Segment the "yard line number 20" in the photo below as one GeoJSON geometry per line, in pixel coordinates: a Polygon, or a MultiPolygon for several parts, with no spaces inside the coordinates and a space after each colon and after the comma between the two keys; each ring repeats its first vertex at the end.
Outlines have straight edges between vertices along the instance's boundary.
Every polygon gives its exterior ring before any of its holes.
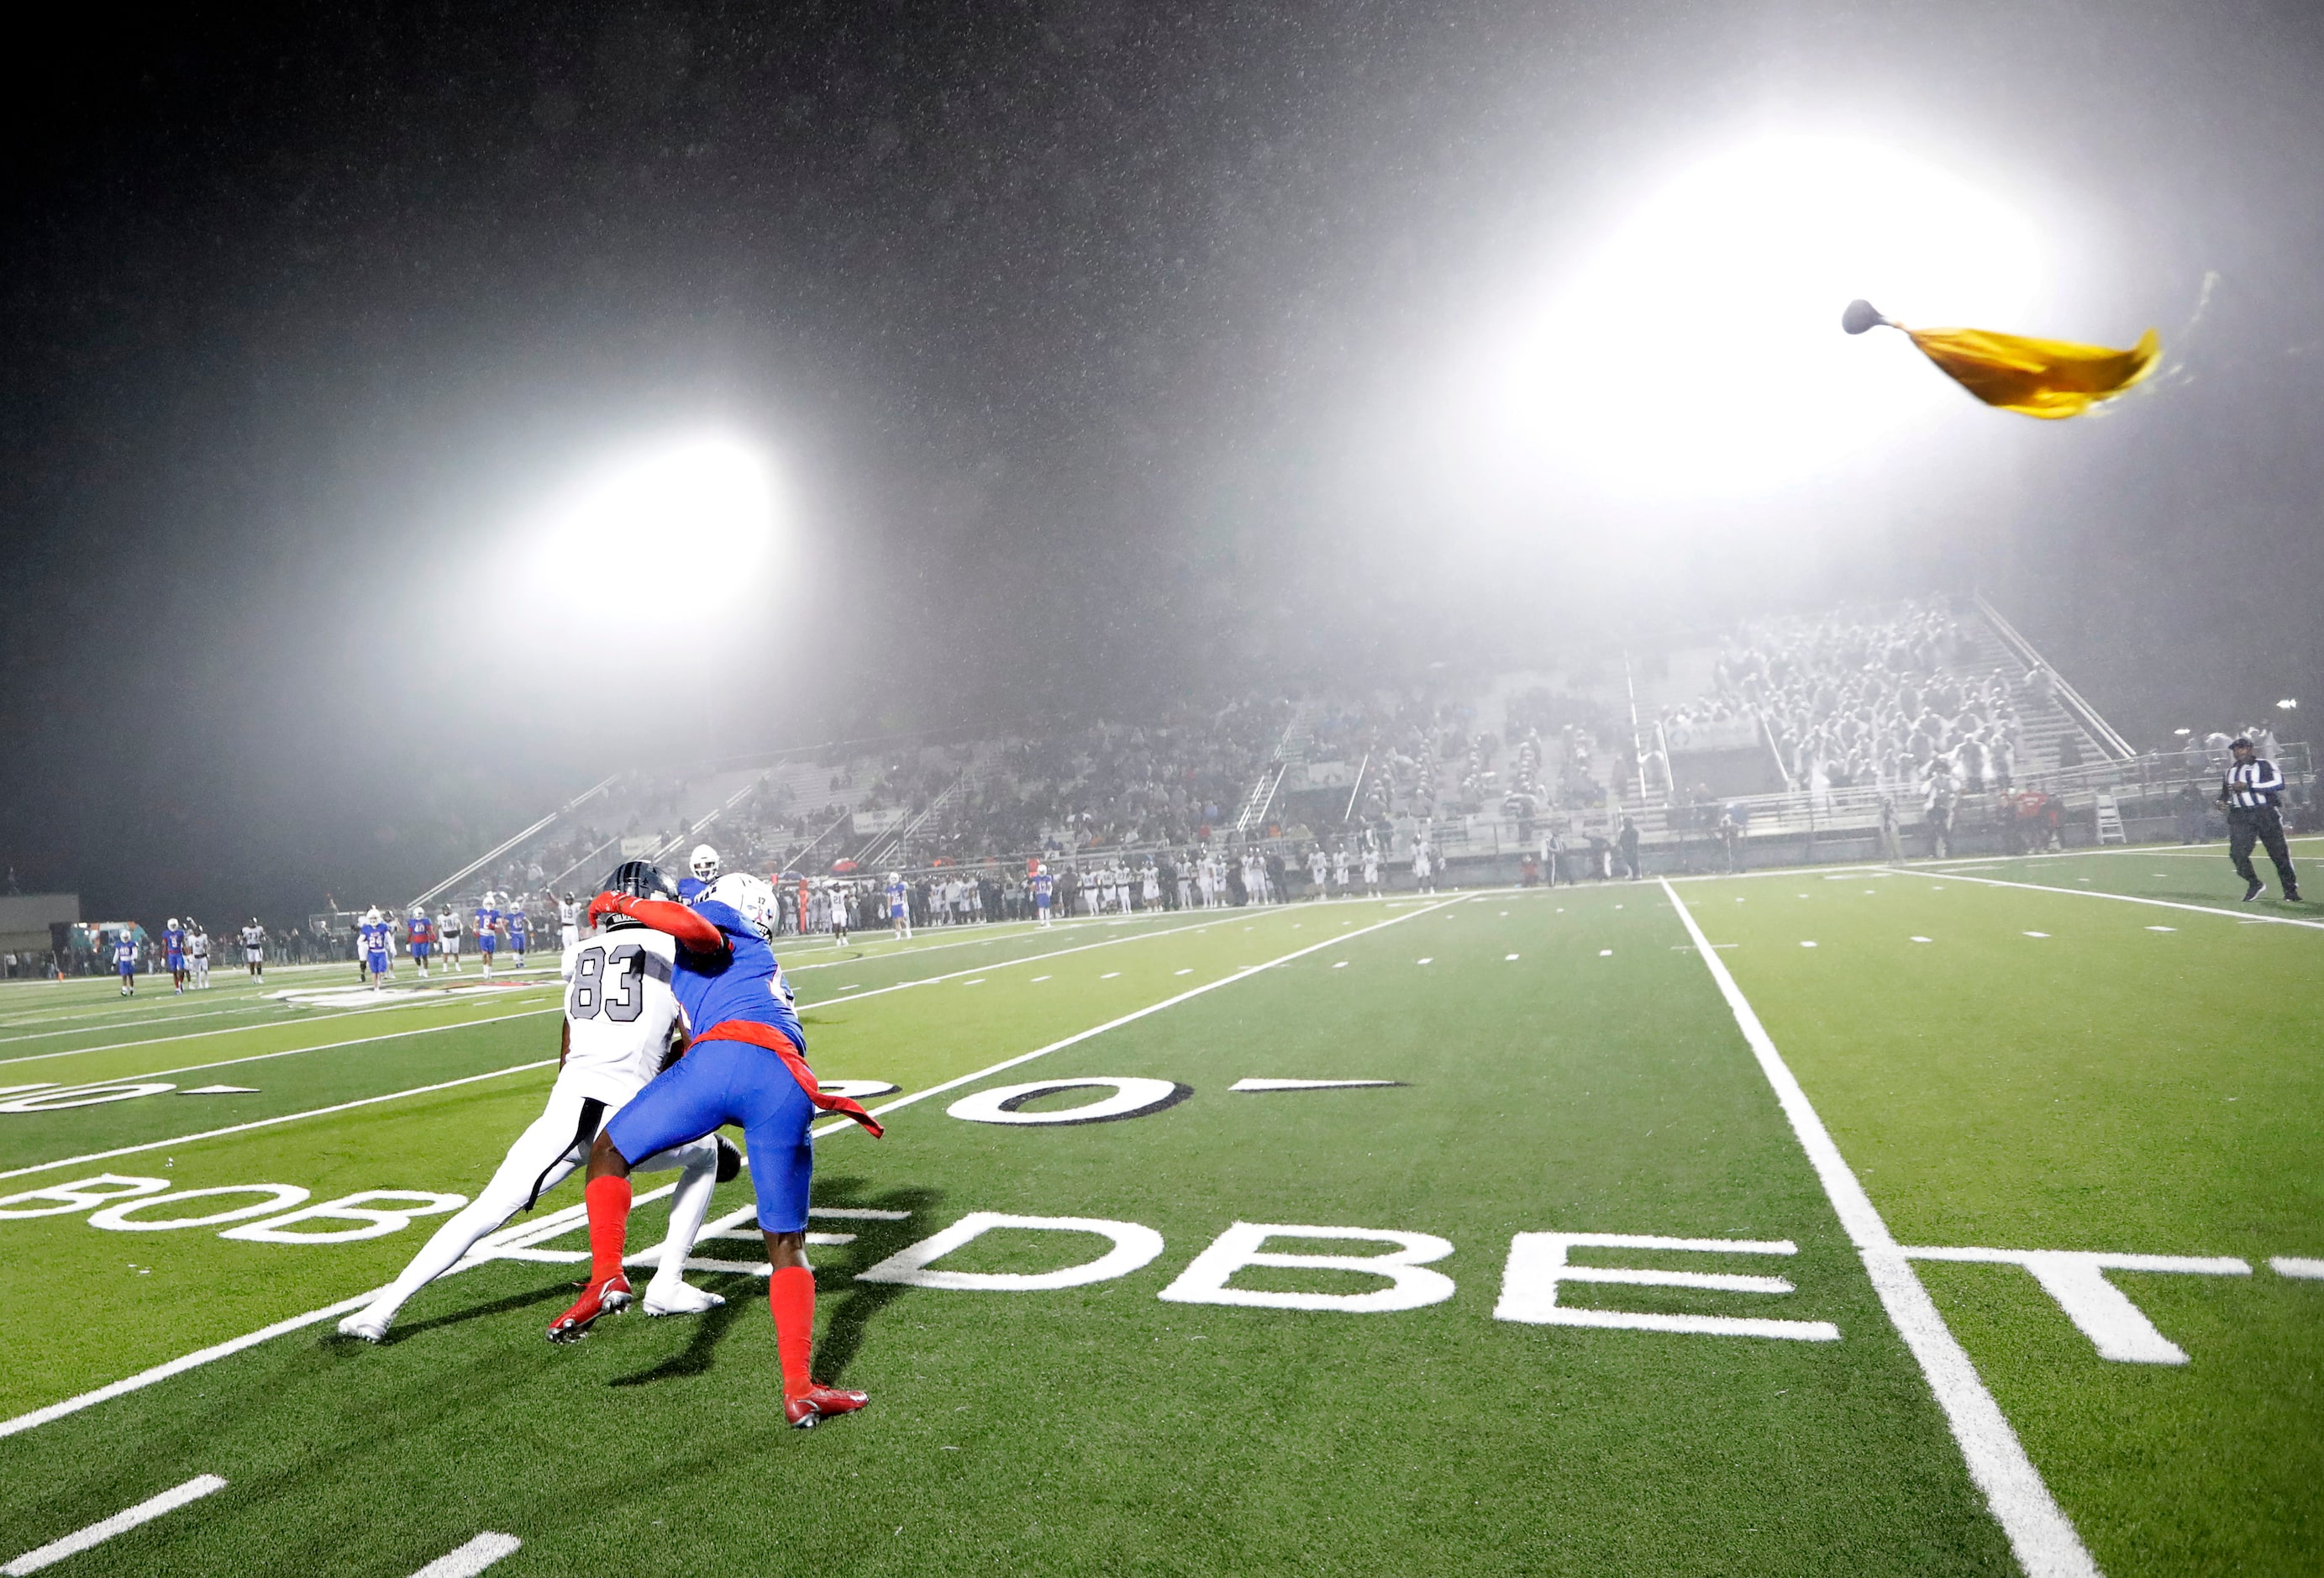
{"type": "Polygon", "coordinates": [[[638,1020],[646,1003],[643,987],[645,950],[639,943],[628,942],[610,946],[598,942],[583,948],[576,954],[567,1001],[567,1013],[575,1020],[593,1019],[602,1011],[611,1020],[626,1023],[638,1020]]]}

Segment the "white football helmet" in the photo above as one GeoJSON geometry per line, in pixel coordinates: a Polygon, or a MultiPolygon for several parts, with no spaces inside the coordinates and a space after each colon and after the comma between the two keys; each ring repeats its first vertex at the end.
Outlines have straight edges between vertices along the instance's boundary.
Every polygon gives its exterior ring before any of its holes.
{"type": "Polygon", "coordinates": [[[717,881],[721,873],[721,861],[716,852],[707,843],[695,846],[688,859],[688,868],[694,877],[706,884],[717,881]]]}
{"type": "Polygon", "coordinates": [[[779,900],[773,886],[765,880],[745,872],[719,875],[696,900],[715,900],[732,907],[763,940],[770,942],[776,932],[779,900]]]}
{"type": "Polygon", "coordinates": [[[167,929],[173,930],[178,929],[179,922],[175,918],[170,918],[166,923],[167,929]]]}
{"type": "Polygon", "coordinates": [[[365,921],[371,923],[379,923],[383,918],[382,911],[374,905],[368,909],[364,917],[365,921]]]}

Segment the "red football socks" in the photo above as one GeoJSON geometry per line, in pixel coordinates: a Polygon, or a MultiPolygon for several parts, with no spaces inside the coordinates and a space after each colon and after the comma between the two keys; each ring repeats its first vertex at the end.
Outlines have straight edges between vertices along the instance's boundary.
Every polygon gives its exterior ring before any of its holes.
{"type": "Polygon", "coordinates": [[[769,1280],[769,1303],[776,1328],[780,1365],[786,1398],[799,1397],[812,1389],[811,1366],[815,1296],[813,1271],[797,1266],[776,1269],[769,1280]]]}
{"type": "Polygon", "coordinates": [[[595,1287],[622,1272],[627,1218],[632,1206],[632,1190],[629,1178],[607,1176],[588,1180],[585,1189],[592,1255],[591,1284],[595,1287]]]}

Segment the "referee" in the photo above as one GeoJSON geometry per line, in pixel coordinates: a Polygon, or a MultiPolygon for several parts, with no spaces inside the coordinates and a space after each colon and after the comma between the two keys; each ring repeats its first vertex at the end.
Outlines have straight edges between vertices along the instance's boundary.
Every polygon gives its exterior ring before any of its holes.
{"type": "Polygon", "coordinates": [[[2218,802],[2226,808],[2231,863],[2247,884],[2243,901],[2250,902],[2265,890],[2254,867],[2250,856],[2255,841],[2264,844],[2280,878],[2283,899],[2297,902],[2300,899],[2297,878],[2286,844],[2278,803],[2285,783],[2277,764],[2257,756],[2252,740],[2239,737],[2231,743],[2232,761],[2224,777],[2218,802]]]}

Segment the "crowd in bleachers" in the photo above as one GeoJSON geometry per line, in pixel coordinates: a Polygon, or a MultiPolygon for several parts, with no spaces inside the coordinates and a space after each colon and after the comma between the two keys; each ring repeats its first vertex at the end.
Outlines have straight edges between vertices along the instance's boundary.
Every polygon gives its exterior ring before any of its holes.
{"type": "MultiPolygon", "coordinates": [[[[1794,787],[1815,793],[1864,785],[1923,794],[1941,772],[1958,791],[2006,790],[2018,772],[2024,736],[2017,683],[2006,669],[1974,672],[1970,635],[1948,606],[1932,600],[1873,612],[1843,610],[1818,617],[1757,620],[1742,626],[1726,643],[1713,667],[1711,690],[1692,703],[1666,709],[1657,717],[1662,738],[1683,741],[1692,725],[1753,714],[1764,721],[1777,760],[1794,787]]],[[[2052,680],[2039,669],[2022,678],[2026,693],[2043,699],[2052,680]]]]}

